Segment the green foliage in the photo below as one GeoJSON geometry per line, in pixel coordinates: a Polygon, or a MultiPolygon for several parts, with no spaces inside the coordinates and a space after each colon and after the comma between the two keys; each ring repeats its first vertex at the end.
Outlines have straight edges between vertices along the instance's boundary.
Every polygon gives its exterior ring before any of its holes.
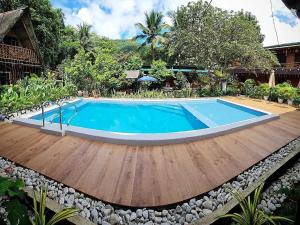
{"type": "Polygon", "coordinates": [[[259,86],[260,94],[261,92],[262,96],[269,96],[270,94],[270,88],[268,83],[261,83],[259,86]]]}
{"type": "Polygon", "coordinates": [[[139,44],[134,40],[122,39],[124,40],[112,40],[115,46],[116,46],[116,51],[117,49],[118,54],[131,54],[129,55],[136,54],[138,52],[139,48],[139,44]]]}
{"type": "Polygon", "coordinates": [[[258,23],[254,16],[244,12],[233,12],[225,11],[219,8],[214,7],[207,2],[200,0],[199,1],[191,2],[184,6],[179,7],[176,12],[171,13],[174,25],[168,39],[167,43],[169,55],[174,61],[182,64],[193,65],[204,68],[224,70],[237,64],[245,68],[252,69],[256,68],[263,69],[270,69],[277,61],[275,56],[269,51],[263,48],[262,41],[262,37],[258,23]]]}
{"type": "Polygon", "coordinates": [[[141,69],[141,68],[143,65],[143,61],[139,55],[135,54],[130,56],[129,57],[125,63],[124,65],[124,69],[129,70],[137,70],[141,69]]]}
{"type": "Polygon", "coordinates": [[[78,36],[77,31],[74,27],[70,26],[67,26],[63,29],[62,34],[61,41],[59,47],[60,52],[58,61],[61,62],[65,59],[70,58],[72,59],[78,51],[79,48],[80,50],[80,44],[78,36]]]}
{"type": "Polygon", "coordinates": [[[166,62],[165,62],[161,60],[156,60],[152,62],[151,66],[150,75],[158,79],[158,81],[162,83],[163,82],[168,78],[172,77],[174,76],[172,71],[166,68],[166,62]]]}
{"type": "Polygon", "coordinates": [[[241,89],[235,85],[227,85],[226,94],[231,96],[235,96],[241,94],[241,89]]]}
{"type": "Polygon", "coordinates": [[[184,88],[180,90],[175,90],[173,95],[175,99],[176,98],[188,98],[197,97],[197,95],[196,91],[192,90],[194,89],[188,88],[184,88]]]}
{"type": "Polygon", "coordinates": [[[25,199],[25,192],[21,189],[25,186],[24,185],[23,181],[18,179],[17,180],[13,180],[10,178],[4,177],[0,177],[0,197],[8,196],[7,200],[3,202],[3,206],[4,206],[7,213],[7,219],[9,220],[10,224],[29,225],[30,221],[28,215],[28,211],[26,205],[22,203],[25,199]]]}
{"type": "Polygon", "coordinates": [[[287,99],[292,100],[296,98],[298,96],[297,89],[293,87],[292,86],[290,83],[286,82],[279,84],[276,85],[275,89],[275,93],[277,97],[282,99],[287,100],[287,99]]]}
{"type": "Polygon", "coordinates": [[[255,190],[254,195],[252,200],[250,196],[246,198],[242,195],[238,193],[232,193],[234,196],[239,202],[240,207],[242,211],[239,215],[239,213],[227,214],[220,217],[221,218],[229,218],[233,220],[237,225],[258,225],[271,224],[276,225],[275,221],[293,222],[293,221],[283,217],[275,216],[269,216],[267,215],[262,211],[257,208],[258,204],[260,200],[261,193],[263,188],[263,184],[262,184],[255,190]]]}
{"type": "Polygon", "coordinates": [[[93,63],[91,60],[90,54],[85,52],[83,49],[80,49],[78,53],[75,56],[73,60],[66,60],[61,66],[67,75],[72,81],[76,86],[78,90],[83,90],[90,91],[94,88],[92,88],[95,84],[93,74],[93,63]]]}
{"type": "Polygon", "coordinates": [[[136,26],[141,32],[142,33],[138,35],[133,39],[137,40],[142,41],[142,46],[150,45],[151,49],[152,61],[155,60],[155,51],[157,47],[161,45],[165,41],[165,37],[166,29],[169,29],[169,26],[165,23],[163,23],[163,16],[161,12],[152,11],[149,13],[145,13],[145,15],[146,21],[145,19],[146,26],[141,23],[137,23],[136,26]]]}
{"type": "Polygon", "coordinates": [[[175,80],[174,82],[177,89],[180,89],[185,88],[188,81],[187,80],[186,75],[185,75],[181,72],[179,72],[175,74],[175,80]]]}
{"type": "Polygon", "coordinates": [[[247,79],[244,83],[244,94],[246,94],[248,96],[253,96],[255,91],[254,88],[255,90],[255,81],[252,79],[247,79]]]}
{"type": "Polygon", "coordinates": [[[79,42],[81,46],[84,50],[85,52],[92,51],[93,49],[93,44],[91,40],[91,25],[85,24],[87,23],[82,23],[77,26],[79,41],[79,42]]]}
{"type": "Polygon", "coordinates": [[[40,191],[39,203],[37,202],[37,198],[34,194],[33,206],[34,214],[34,218],[35,219],[31,220],[32,225],[54,225],[60,222],[61,221],[75,216],[75,213],[79,210],[72,208],[67,208],[57,213],[48,221],[46,221],[45,211],[46,209],[46,198],[47,190],[43,188],[40,191]]]}
{"type": "Polygon", "coordinates": [[[18,81],[15,85],[10,85],[4,86],[0,96],[0,113],[9,116],[13,113],[19,112],[23,110],[28,110],[39,107],[46,101],[54,101],[74,95],[76,88],[70,83],[62,84],[53,79],[42,78],[32,75],[32,78],[26,78],[23,80],[18,81]]]}
{"type": "Polygon", "coordinates": [[[124,84],[126,75],[123,70],[121,66],[114,55],[110,54],[108,54],[102,51],[98,51],[96,59],[95,64],[93,67],[93,74],[96,79],[97,84],[98,84],[102,91],[109,91],[109,92],[115,89],[116,90],[120,89],[124,84]]]}
{"type": "Polygon", "coordinates": [[[220,80],[227,80],[227,79],[229,75],[229,74],[223,71],[217,70],[215,70],[214,73],[215,77],[220,80]]]}
{"type": "MultiPolygon", "coordinates": [[[[126,76],[123,70],[123,66],[118,60],[117,54],[116,47],[112,41],[106,38],[101,38],[93,36],[93,41],[97,47],[94,50],[94,52],[86,52],[82,47],[75,56],[73,60],[66,60],[61,66],[66,75],[71,79],[76,86],[78,90],[84,90],[90,92],[94,90],[98,90],[102,93],[107,92],[111,92],[118,89],[122,88],[125,84],[125,78],[126,76]]],[[[135,67],[140,63],[139,59],[132,57],[130,66],[135,67]]]]}
{"type": "Polygon", "coordinates": [[[128,94],[125,92],[116,92],[110,97],[117,98],[159,98],[157,99],[166,98],[189,98],[198,97],[197,93],[194,90],[187,88],[184,89],[171,91],[166,92],[162,91],[139,91],[135,93],[132,93],[128,94]]]}

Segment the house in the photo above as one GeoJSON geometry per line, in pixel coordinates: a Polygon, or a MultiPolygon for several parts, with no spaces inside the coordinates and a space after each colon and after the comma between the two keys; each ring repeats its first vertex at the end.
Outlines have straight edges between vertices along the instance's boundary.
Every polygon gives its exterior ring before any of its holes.
{"type": "MultiPolygon", "coordinates": [[[[299,80],[300,82],[300,41],[295,43],[291,43],[269,46],[265,48],[274,53],[277,57],[280,65],[273,68],[275,73],[276,84],[281,83],[286,81],[290,81],[295,87],[300,85],[299,80]]],[[[247,79],[251,78],[255,80],[259,83],[268,82],[270,74],[270,71],[259,71],[261,70],[250,71],[240,68],[235,68],[232,72],[237,75],[238,79],[243,82],[247,79]]]]}
{"type": "Polygon", "coordinates": [[[40,73],[42,69],[43,62],[38,46],[37,41],[30,18],[28,8],[21,8],[3,13],[0,13],[0,85],[14,83],[18,80],[23,78],[31,73],[40,73]]]}

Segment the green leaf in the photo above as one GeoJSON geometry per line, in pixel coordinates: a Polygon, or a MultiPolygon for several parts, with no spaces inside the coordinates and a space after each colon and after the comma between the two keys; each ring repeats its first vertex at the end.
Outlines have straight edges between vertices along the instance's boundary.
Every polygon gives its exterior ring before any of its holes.
{"type": "Polygon", "coordinates": [[[12,225],[29,225],[31,224],[29,219],[28,212],[28,211],[25,205],[23,205],[18,199],[14,199],[10,201],[4,203],[5,208],[8,214],[7,218],[11,224],[12,225]]]}

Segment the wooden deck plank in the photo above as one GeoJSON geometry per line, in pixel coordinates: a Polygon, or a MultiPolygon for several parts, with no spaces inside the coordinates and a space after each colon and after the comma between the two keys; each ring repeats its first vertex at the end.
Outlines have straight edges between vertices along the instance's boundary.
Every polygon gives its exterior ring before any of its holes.
{"type": "Polygon", "coordinates": [[[81,191],[104,201],[122,205],[137,207],[156,206],[171,204],[191,198],[206,192],[226,182],[254,164],[271,154],[290,141],[300,136],[300,112],[289,106],[244,98],[238,98],[226,97],[225,99],[275,113],[280,114],[280,119],[217,137],[182,144],[158,146],[137,146],[117,145],[93,141],[87,139],[71,136],[60,137],[42,133],[37,129],[6,123],[0,123],[0,155],[81,191]]]}

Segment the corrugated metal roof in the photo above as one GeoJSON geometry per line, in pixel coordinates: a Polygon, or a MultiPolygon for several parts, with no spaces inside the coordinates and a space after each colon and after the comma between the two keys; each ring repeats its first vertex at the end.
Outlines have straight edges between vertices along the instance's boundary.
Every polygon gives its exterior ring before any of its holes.
{"type": "Polygon", "coordinates": [[[140,71],[138,70],[127,70],[126,72],[125,70],[126,76],[127,74],[126,79],[137,79],[139,77],[140,71]]]}
{"type": "Polygon", "coordinates": [[[294,43],[289,43],[281,44],[277,45],[267,46],[265,48],[270,50],[275,49],[289,48],[294,47],[300,47],[300,42],[292,42],[294,43]]]}

